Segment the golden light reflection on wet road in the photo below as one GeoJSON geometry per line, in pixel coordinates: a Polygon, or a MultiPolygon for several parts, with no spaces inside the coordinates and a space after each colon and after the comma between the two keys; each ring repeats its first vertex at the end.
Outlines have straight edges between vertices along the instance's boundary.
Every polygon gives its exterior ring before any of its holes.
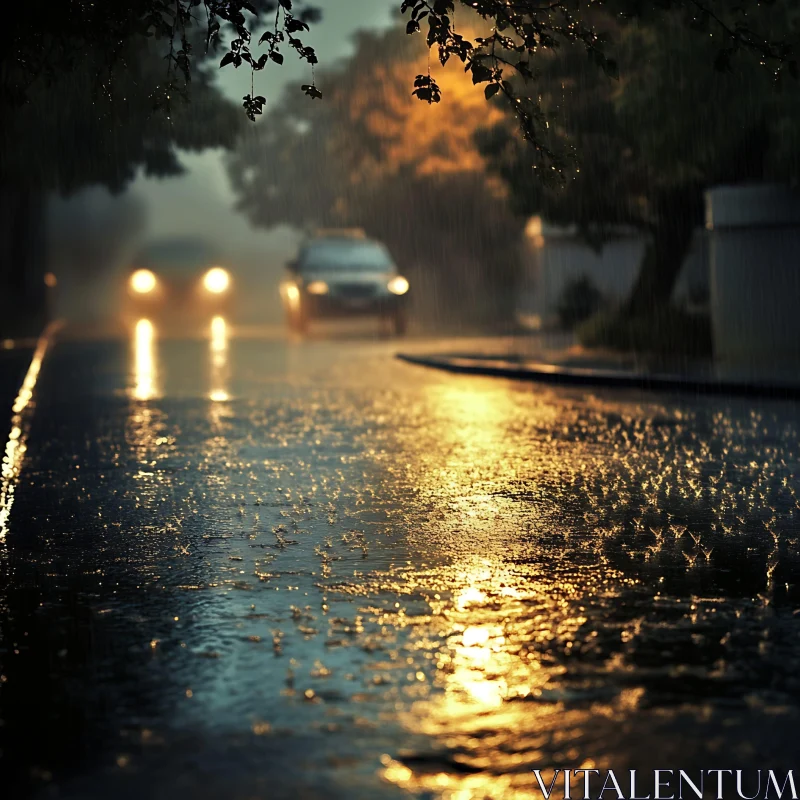
{"type": "MultiPolygon", "coordinates": [[[[399,668],[407,658],[412,670],[434,665],[426,691],[415,688],[397,715],[410,736],[425,736],[428,743],[401,756],[385,754],[383,778],[417,795],[472,800],[541,797],[532,769],[572,768],[650,763],[670,734],[661,732],[673,719],[647,709],[674,671],[697,669],[712,685],[720,667],[710,654],[704,668],[672,665],[709,636],[706,629],[728,613],[723,589],[712,589],[711,558],[728,548],[737,553],[742,541],[720,539],[740,530],[754,555],[763,545],[756,525],[776,527],[775,504],[787,503],[791,513],[780,522],[786,536],[796,535],[796,475],[778,482],[790,453],[749,461],[759,487],[743,486],[726,471],[730,452],[754,447],[764,454],[776,445],[759,426],[718,414],[711,425],[666,406],[616,402],[569,393],[530,392],[492,380],[440,381],[424,386],[421,400],[397,435],[415,483],[417,502],[428,502],[428,518],[410,536],[409,564],[371,574],[367,595],[405,598],[377,619],[383,627],[407,630],[410,642],[396,653],[399,668]],[[669,621],[685,601],[665,590],[667,580],[697,603],[685,622],[669,621]],[[653,678],[636,662],[655,658],[653,678]],[[747,443],[720,448],[719,442],[744,438],[747,443]]],[[[772,535],[757,567],[771,596],[778,557],[772,535]]],[[[705,720],[718,718],[699,696],[696,713],[705,720]]],[[[790,425],[785,446],[795,453],[798,429],[790,425]]]]}
{"type": "Polygon", "coordinates": [[[135,326],[133,338],[134,384],[132,392],[134,399],[142,401],[148,401],[158,396],[157,377],[156,331],[152,321],[145,319],[139,319],[135,326]]]}
{"type": "Polygon", "coordinates": [[[230,329],[226,320],[221,315],[213,318],[202,333],[202,338],[208,341],[207,358],[195,352],[196,348],[191,345],[192,337],[184,341],[169,337],[160,342],[158,327],[148,319],[138,320],[131,333],[131,372],[130,396],[139,402],[159,399],[166,394],[181,396],[192,396],[199,391],[214,403],[224,403],[230,399],[228,385],[230,378],[229,351],[230,347],[230,329]],[[184,353],[185,348],[190,350],[189,357],[184,353]]]}
{"type": "Polygon", "coordinates": [[[131,404],[126,424],[126,437],[132,447],[136,468],[131,477],[140,488],[142,501],[157,507],[155,501],[160,491],[153,468],[159,455],[159,445],[169,441],[159,434],[163,423],[163,414],[152,401],[160,397],[159,376],[159,354],[156,328],[149,319],[139,319],[133,329],[130,349],[132,360],[129,393],[136,402],[131,404]]]}
{"type": "Polygon", "coordinates": [[[211,386],[208,398],[215,403],[225,402],[230,399],[227,387],[229,378],[228,355],[228,328],[225,318],[218,316],[212,319],[210,330],[210,380],[211,386]]]}
{"type": "MultiPolygon", "coordinates": [[[[430,619],[415,622],[414,639],[421,642],[443,642],[434,652],[436,672],[430,694],[414,702],[398,716],[409,732],[426,736],[435,745],[423,759],[384,759],[384,778],[414,793],[429,792],[435,797],[471,800],[539,797],[531,769],[549,767],[559,748],[558,737],[579,742],[596,712],[568,715],[564,702],[569,695],[561,680],[566,668],[545,654],[551,646],[569,647],[575,633],[587,620],[576,612],[576,603],[597,590],[587,569],[585,590],[579,594],[544,575],[538,579],[526,569],[511,569],[505,563],[475,557],[471,563],[440,569],[433,581],[452,588],[448,597],[443,590],[439,601],[432,598],[430,619]]],[[[588,757],[585,749],[576,746],[569,754],[576,767],[588,757]]],[[[421,581],[426,585],[433,576],[427,575],[421,581]]]]}

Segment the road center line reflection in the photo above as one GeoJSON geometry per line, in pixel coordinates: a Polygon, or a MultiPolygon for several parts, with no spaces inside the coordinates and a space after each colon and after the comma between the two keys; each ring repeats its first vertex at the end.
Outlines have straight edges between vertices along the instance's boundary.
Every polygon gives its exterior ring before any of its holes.
{"type": "Polygon", "coordinates": [[[14,493],[27,449],[26,445],[30,414],[33,408],[30,404],[44,358],[54,336],[60,328],[62,323],[57,321],[50,324],[42,334],[38,341],[28,369],[12,408],[11,429],[5,446],[0,475],[0,541],[4,540],[8,532],[8,522],[14,498],[14,493]]]}

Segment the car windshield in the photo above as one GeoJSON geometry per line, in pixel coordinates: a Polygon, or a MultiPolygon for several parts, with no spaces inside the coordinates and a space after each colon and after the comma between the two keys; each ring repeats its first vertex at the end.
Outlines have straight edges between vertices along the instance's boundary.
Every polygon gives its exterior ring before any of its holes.
{"type": "Polygon", "coordinates": [[[205,242],[192,239],[170,239],[170,240],[154,242],[146,246],[140,251],[136,260],[136,266],[178,273],[203,268],[212,264],[215,260],[213,248],[205,242]]]}
{"type": "Polygon", "coordinates": [[[301,252],[299,259],[300,269],[304,271],[331,270],[376,270],[389,271],[395,267],[388,251],[381,243],[365,241],[342,241],[328,240],[307,245],[301,252]]]}

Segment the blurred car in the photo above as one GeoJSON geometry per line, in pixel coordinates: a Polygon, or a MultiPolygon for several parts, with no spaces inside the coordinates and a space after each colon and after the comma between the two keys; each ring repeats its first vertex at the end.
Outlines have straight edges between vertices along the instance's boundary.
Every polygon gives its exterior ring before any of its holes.
{"type": "Polygon", "coordinates": [[[368,238],[362,230],[346,230],[319,231],[301,246],[296,260],[287,265],[289,276],[281,285],[281,297],[289,328],[296,332],[305,332],[312,320],[342,318],[370,315],[377,317],[390,324],[395,335],[403,335],[407,330],[409,282],[399,272],[388,250],[381,242],[368,238]]]}
{"type": "Polygon", "coordinates": [[[203,322],[217,316],[228,316],[231,312],[233,288],[231,274],[227,268],[219,264],[217,253],[207,242],[193,238],[172,238],[154,241],[142,248],[133,259],[125,280],[125,316],[134,320],[143,318],[178,324],[203,322]]]}

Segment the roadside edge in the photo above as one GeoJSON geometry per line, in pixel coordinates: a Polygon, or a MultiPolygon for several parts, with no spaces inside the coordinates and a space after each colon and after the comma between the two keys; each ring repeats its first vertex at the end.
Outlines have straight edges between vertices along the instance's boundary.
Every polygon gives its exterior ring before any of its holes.
{"type": "Polygon", "coordinates": [[[395,353],[396,358],[407,363],[453,373],[505,378],[511,380],[568,386],[633,389],[646,391],[690,393],[704,395],[722,395],[756,397],[775,399],[800,399],[800,384],[764,384],[748,381],[727,381],[687,377],[657,373],[651,374],[601,369],[565,367],[555,364],[527,364],[494,358],[465,355],[417,355],[405,353],[395,353]]]}

